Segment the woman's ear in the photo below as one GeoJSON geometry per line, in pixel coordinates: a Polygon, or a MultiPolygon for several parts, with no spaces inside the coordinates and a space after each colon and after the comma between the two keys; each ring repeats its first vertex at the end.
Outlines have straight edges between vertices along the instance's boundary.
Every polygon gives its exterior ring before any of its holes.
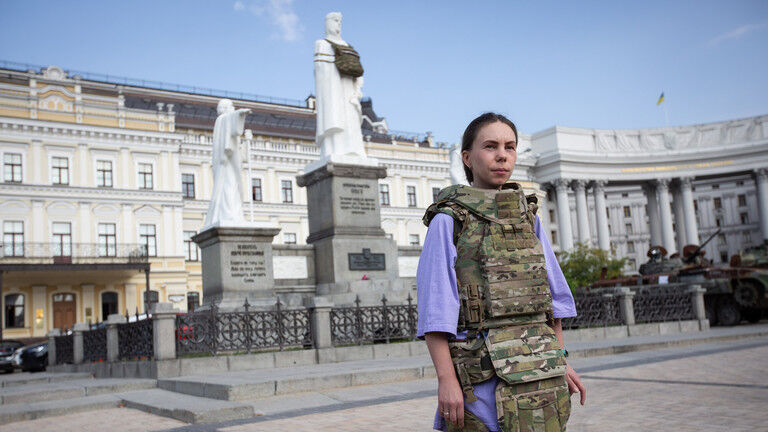
{"type": "Polygon", "coordinates": [[[463,150],[461,154],[462,158],[462,161],[465,166],[471,170],[470,158],[469,151],[467,150],[463,150]]]}

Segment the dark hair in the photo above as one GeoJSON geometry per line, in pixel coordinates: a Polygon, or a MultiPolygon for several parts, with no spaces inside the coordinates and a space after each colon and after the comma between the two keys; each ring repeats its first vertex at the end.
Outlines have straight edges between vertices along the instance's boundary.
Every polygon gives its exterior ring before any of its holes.
{"type": "MultiPolygon", "coordinates": [[[[486,112],[471,121],[465,130],[462,136],[461,152],[471,150],[472,145],[479,131],[484,125],[497,122],[501,122],[507,125],[513,130],[516,140],[518,136],[515,124],[505,116],[501,114],[490,112],[486,112]]],[[[473,181],[473,175],[470,169],[462,162],[466,177],[470,185],[473,181]]]]}

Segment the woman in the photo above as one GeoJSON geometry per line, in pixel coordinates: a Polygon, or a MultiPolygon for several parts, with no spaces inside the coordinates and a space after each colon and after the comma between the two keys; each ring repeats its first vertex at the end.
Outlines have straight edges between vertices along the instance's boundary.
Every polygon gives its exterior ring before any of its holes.
{"type": "Polygon", "coordinates": [[[465,130],[462,140],[462,159],[466,176],[472,187],[456,185],[443,189],[436,202],[428,208],[423,221],[429,226],[417,273],[417,289],[419,315],[418,334],[425,338],[438,378],[438,408],[433,426],[439,430],[492,431],[564,430],[570,411],[570,393],[581,393],[581,405],[585,403],[585,390],[576,372],[566,364],[561,318],[576,315],[573,299],[535,212],[535,198],[524,196],[518,183],[507,183],[516,162],[517,132],[515,125],[503,115],[486,113],[473,120],[465,130]]]}

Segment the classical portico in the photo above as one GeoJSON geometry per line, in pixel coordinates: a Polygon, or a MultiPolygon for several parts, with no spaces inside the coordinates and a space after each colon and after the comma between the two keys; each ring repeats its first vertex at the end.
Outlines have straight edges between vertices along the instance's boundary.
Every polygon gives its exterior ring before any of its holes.
{"type": "Polygon", "coordinates": [[[737,252],[729,245],[736,240],[742,248],[758,244],[768,238],[768,170],[762,167],[768,166],[768,115],[731,121],[671,128],[628,130],[602,130],[555,127],[531,136],[532,149],[540,155],[534,170],[535,177],[556,201],[558,245],[561,250],[569,250],[576,241],[588,244],[596,237],[596,247],[606,250],[619,246],[640,258],[650,245],[662,245],[670,254],[681,251],[686,244],[697,244],[721,227],[721,238],[710,245],[711,255],[717,254],[718,259],[737,252]],[[735,192],[719,193],[720,183],[736,185],[735,192]],[[757,205],[756,218],[751,217],[753,198],[757,205]],[[570,215],[573,207],[576,215],[574,222],[570,215]]]}

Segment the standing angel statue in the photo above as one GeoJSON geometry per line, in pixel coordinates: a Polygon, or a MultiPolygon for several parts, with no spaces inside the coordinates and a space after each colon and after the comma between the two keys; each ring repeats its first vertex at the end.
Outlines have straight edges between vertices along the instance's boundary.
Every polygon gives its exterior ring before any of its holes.
{"type": "Polygon", "coordinates": [[[355,156],[365,160],[366,156],[361,130],[362,112],[360,101],[362,96],[363,70],[358,53],[346,42],[341,37],[341,27],[342,15],[338,12],[328,13],[325,19],[326,38],[315,41],[314,60],[314,73],[315,77],[317,118],[316,141],[321,148],[321,158],[329,158],[333,155],[355,156]]]}
{"type": "Polygon", "coordinates": [[[241,169],[241,153],[239,147],[239,138],[244,133],[245,118],[251,109],[235,109],[231,99],[221,99],[217,106],[218,117],[215,122],[213,136],[213,171],[214,185],[211,200],[203,227],[216,226],[242,226],[247,225],[242,209],[243,191],[241,169]]]}

